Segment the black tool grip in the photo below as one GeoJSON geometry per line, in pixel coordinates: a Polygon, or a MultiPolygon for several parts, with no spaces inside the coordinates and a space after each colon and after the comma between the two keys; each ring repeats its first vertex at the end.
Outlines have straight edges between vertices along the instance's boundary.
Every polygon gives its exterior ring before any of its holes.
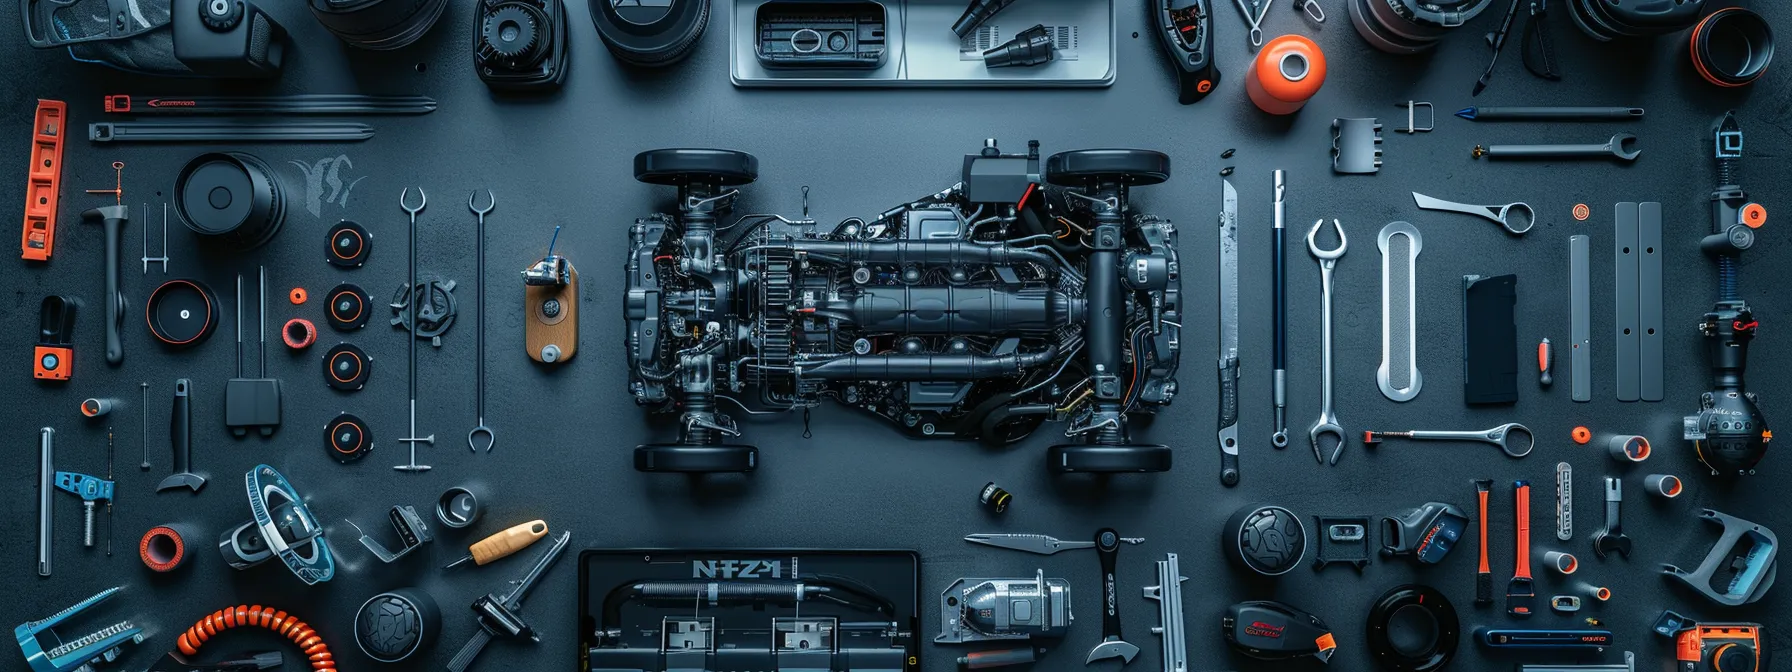
{"type": "Polygon", "coordinates": [[[1230,359],[1220,367],[1219,419],[1220,437],[1222,451],[1221,482],[1228,487],[1236,486],[1240,479],[1237,451],[1237,429],[1239,413],[1238,394],[1238,379],[1239,367],[1236,359],[1230,359]]]}
{"type": "Polygon", "coordinates": [[[1278,227],[1273,230],[1273,260],[1275,272],[1272,287],[1274,308],[1275,312],[1272,361],[1272,369],[1279,370],[1286,370],[1286,284],[1285,229],[1278,227]]]}
{"type": "Polygon", "coordinates": [[[1478,573],[1476,580],[1476,594],[1475,603],[1479,605],[1491,604],[1493,601],[1493,587],[1494,581],[1491,573],[1478,573]]]}
{"type": "Polygon", "coordinates": [[[1095,548],[1098,555],[1102,573],[1104,600],[1102,607],[1104,640],[1121,640],[1121,621],[1118,615],[1118,602],[1116,569],[1119,543],[1118,532],[1111,528],[1104,528],[1097,531],[1095,538],[1095,548]]]}
{"type": "Polygon", "coordinates": [[[192,421],[190,401],[190,381],[186,379],[178,379],[175,383],[175,390],[171,408],[170,433],[172,452],[173,474],[183,474],[191,472],[190,456],[192,432],[192,421]]]}
{"type": "Polygon", "coordinates": [[[127,206],[106,206],[87,210],[82,216],[84,220],[99,220],[103,223],[105,240],[106,290],[107,319],[106,324],[106,361],[114,367],[123,363],[123,351],[121,333],[125,308],[123,295],[120,291],[119,253],[120,239],[124,225],[129,221],[127,206]]]}

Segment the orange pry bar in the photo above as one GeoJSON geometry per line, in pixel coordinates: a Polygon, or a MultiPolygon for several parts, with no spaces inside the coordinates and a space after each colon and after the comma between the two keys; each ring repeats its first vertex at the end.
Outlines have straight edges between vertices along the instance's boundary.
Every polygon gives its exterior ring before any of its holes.
{"type": "Polygon", "coordinates": [[[47,262],[53,252],[56,212],[58,201],[66,122],[66,104],[61,101],[40,99],[36,108],[22,234],[22,259],[47,262]]]}

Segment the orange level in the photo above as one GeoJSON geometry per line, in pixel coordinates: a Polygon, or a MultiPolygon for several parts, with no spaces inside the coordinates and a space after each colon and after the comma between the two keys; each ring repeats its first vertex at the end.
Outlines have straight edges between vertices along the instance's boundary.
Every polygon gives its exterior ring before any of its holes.
{"type": "Polygon", "coordinates": [[[56,213],[63,154],[63,143],[66,126],[66,104],[61,101],[39,99],[36,110],[22,235],[22,259],[44,261],[49,259],[53,250],[56,213]]]}

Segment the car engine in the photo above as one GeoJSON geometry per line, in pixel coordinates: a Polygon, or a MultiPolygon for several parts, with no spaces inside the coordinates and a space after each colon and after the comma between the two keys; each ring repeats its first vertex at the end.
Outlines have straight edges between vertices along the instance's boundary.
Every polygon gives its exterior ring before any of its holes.
{"type": "Polygon", "coordinates": [[[731,214],[740,187],[757,179],[757,158],[743,152],[707,149],[661,149],[635,156],[636,179],[677,188],[676,212],[637,219],[631,230],[624,307],[631,393],[640,405],[677,416],[677,440],[639,446],[633,458],[638,471],[691,473],[752,471],[759,459],[730,413],[808,412],[826,399],[880,416],[913,437],[970,439],[1000,445],[1022,440],[1048,421],[1066,422],[1065,442],[1049,449],[1048,466],[1056,472],[1148,472],[1169,470],[1172,456],[1167,446],[1133,443],[1130,424],[1168,405],[1175,395],[1182,312],[1175,229],[1168,220],[1132,211],[1128,189],[1163,182],[1171,176],[1168,156],[1147,150],[1105,149],[1062,152],[1042,161],[1036,140],[1024,154],[1004,154],[993,139],[978,153],[964,156],[960,183],[868,218],[852,217],[831,226],[774,214],[731,214]]]}

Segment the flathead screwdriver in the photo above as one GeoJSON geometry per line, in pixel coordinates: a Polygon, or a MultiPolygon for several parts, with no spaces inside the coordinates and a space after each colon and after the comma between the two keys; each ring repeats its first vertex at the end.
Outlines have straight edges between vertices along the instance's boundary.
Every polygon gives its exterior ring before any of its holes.
{"type": "Polygon", "coordinates": [[[445,566],[444,569],[452,568],[470,560],[481,566],[508,556],[531,545],[548,534],[548,527],[544,520],[533,520],[509,528],[482,539],[469,547],[469,554],[445,566]]]}

